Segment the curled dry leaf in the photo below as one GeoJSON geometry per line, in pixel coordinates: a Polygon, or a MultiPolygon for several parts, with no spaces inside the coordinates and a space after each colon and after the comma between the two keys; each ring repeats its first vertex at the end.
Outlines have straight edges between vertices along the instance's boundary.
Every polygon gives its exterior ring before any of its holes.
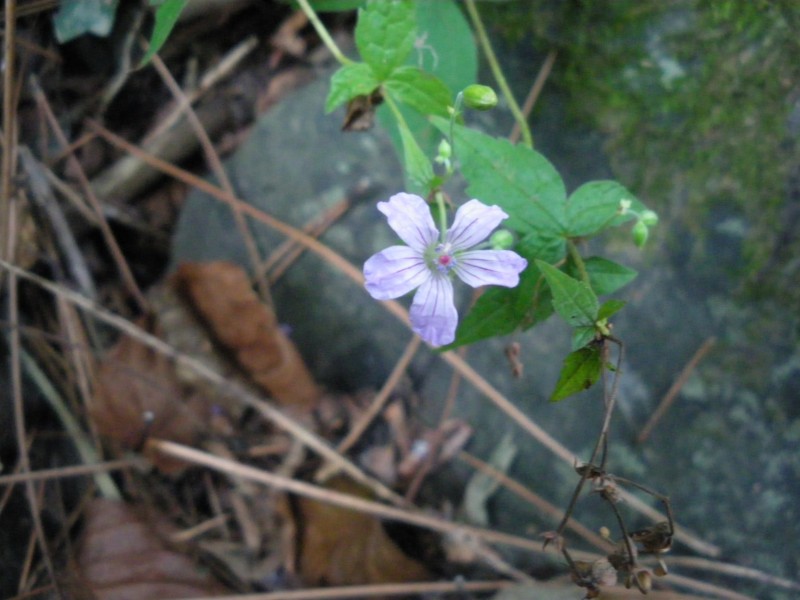
{"type": "Polygon", "coordinates": [[[302,410],[310,409],[320,399],[321,393],[296,348],[280,328],[274,313],[260,301],[251,286],[245,271],[235,264],[225,261],[203,263],[185,263],[180,266],[172,280],[177,289],[184,294],[202,318],[216,340],[235,354],[236,360],[254,382],[265,390],[282,405],[302,410]]]}
{"type": "Polygon", "coordinates": [[[200,568],[186,556],[168,548],[155,531],[165,532],[163,524],[153,527],[133,509],[124,503],[96,498],[87,508],[85,529],[77,556],[78,576],[70,584],[81,588],[75,597],[92,597],[98,600],[140,600],[216,596],[228,593],[227,589],[200,568]]]}
{"type": "MultiPolygon", "coordinates": [[[[185,386],[177,379],[172,361],[134,339],[125,336],[106,355],[98,366],[94,398],[89,411],[98,432],[124,450],[139,448],[149,435],[192,445],[201,434],[207,431],[213,410],[211,401],[204,395],[185,386]]],[[[182,462],[155,454],[152,458],[155,465],[164,472],[178,472],[186,465],[182,462]]],[[[151,319],[140,319],[137,325],[149,332],[159,336],[158,328],[151,319]]]]}
{"type": "MultiPolygon", "coordinates": [[[[376,517],[313,500],[298,497],[296,507],[296,527],[298,531],[298,562],[297,569],[303,581],[308,585],[350,585],[421,581],[431,580],[432,575],[424,565],[405,554],[386,533],[380,520],[376,517]]],[[[328,487],[355,495],[363,493],[357,485],[342,478],[338,478],[328,483],[328,487]]]]}

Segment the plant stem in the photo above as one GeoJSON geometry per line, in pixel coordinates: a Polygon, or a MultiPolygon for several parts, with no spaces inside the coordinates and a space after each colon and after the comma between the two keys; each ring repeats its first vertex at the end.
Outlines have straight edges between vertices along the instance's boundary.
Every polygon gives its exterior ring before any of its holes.
{"type": "Polygon", "coordinates": [[[585,264],[573,240],[569,239],[567,241],[567,248],[570,256],[576,265],[582,281],[591,287],[591,284],[585,264]]]}
{"type": "Polygon", "coordinates": [[[353,61],[343,54],[318,16],[307,0],[296,0],[314,28],[322,41],[340,64],[345,65],[353,64],[353,61]]]}
{"type": "Polygon", "coordinates": [[[474,0],[466,0],[465,4],[474,28],[478,36],[479,42],[485,54],[491,70],[501,90],[508,102],[511,111],[521,130],[524,145],[530,148],[534,146],[531,132],[527,122],[509,87],[489,40],[482,21],[476,8],[474,0]]]}
{"type": "Polygon", "coordinates": [[[443,245],[446,241],[447,225],[447,213],[443,194],[440,190],[435,193],[435,199],[437,204],[439,221],[440,235],[440,240],[443,245]]]}

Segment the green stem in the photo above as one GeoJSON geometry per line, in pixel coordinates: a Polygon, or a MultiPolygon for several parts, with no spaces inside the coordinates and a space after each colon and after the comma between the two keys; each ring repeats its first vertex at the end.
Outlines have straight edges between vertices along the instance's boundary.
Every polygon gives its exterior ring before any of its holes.
{"type": "Polygon", "coordinates": [[[440,235],[440,240],[443,245],[446,241],[447,223],[447,213],[443,195],[441,191],[437,191],[435,194],[435,199],[437,204],[439,221],[440,235]]]}
{"type": "Polygon", "coordinates": [[[344,55],[338,47],[326,28],[320,20],[318,16],[307,0],[297,0],[301,8],[306,15],[322,41],[340,64],[345,65],[353,64],[353,61],[344,55]]]}
{"type": "Polygon", "coordinates": [[[474,0],[466,0],[466,7],[478,37],[479,42],[485,54],[491,70],[501,90],[508,102],[511,111],[521,130],[524,145],[530,148],[533,148],[533,139],[527,122],[509,87],[489,40],[482,21],[476,8],[474,0]]]}
{"type": "Polygon", "coordinates": [[[569,254],[576,266],[580,275],[582,281],[591,287],[591,285],[584,261],[580,254],[576,245],[573,240],[569,239],[567,241],[567,246],[569,254]]]}

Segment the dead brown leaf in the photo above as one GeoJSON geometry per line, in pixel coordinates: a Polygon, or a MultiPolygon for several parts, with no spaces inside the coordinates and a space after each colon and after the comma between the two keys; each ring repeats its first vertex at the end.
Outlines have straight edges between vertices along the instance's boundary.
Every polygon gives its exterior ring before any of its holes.
{"type": "MultiPolygon", "coordinates": [[[[77,556],[77,575],[70,584],[80,588],[80,597],[93,597],[99,600],[143,600],[224,595],[230,592],[209,575],[201,571],[195,563],[186,556],[167,547],[154,528],[136,510],[121,502],[96,498],[88,507],[84,532],[77,556]]],[[[165,528],[160,523],[157,530],[163,535],[165,528]]]]}
{"type": "MultiPolygon", "coordinates": [[[[169,359],[132,338],[125,337],[105,355],[97,371],[94,399],[90,407],[90,414],[99,434],[109,439],[123,450],[138,449],[149,435],[181,443],[194,444],[199,435],[207,431],[212,414],[212,403],[207,397],[182,385],[176,376],[173,365],[169,359]]],[[[184,463],[155,454],[152,459],[157,467],[165,472],[175,472],[185,467],[184,463]]],[[[152,319],[140,319],[137,325],[158,336],[159,332],[152,319]]]]}
{"type": "Polygon", "coordinates": [[[254,382],[265,390],[281,404],[294,409],[307,410],[313,407],[320,398],[321,393],[296,348],[280,328],[274,313],[260,301],[252,288],[245,271],[233,263],[224,260],[205,263],[183,263],[171,280],[177,289],[187,297],[217,341],[235,354],[236,360],[254,382]]]}
{"type": "MultiPolygon", "coordinates": [[[[431,580],[432,575],[424,565],[405,554],[386,533],[380,520],[373,516],[304,498],[297,498],[297,520],[299,552],[298,571],[306,585],[350,585],[421,581],[431,580]]],[[[363,491],[355,484],[341,478],[328,482],[328,487],[355,495],[363,495],[363,491]]]]}

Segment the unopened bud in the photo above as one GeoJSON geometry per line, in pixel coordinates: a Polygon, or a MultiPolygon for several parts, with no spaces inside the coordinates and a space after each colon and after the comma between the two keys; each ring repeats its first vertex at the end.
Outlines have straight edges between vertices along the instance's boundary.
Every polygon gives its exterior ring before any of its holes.
{"type": "Polygon", "coordinates": [[[649,231],[647,225],[640,220],[632,227],[632,232],[633,240],[637,247],[643,247],[648,239],[649,231]]]}
{"type": "Polygon", "coordinates": [[[494,90],[488,86],[477,84],[472,84],[465,88],[463,92],[463,100],[467,107],[477,110],[485,111],[493,108],[498,104],[498,99],[494,90]]]}
{"type": "Polygon", "coordinates": [[[451,158],[452,154],[452,149],[450,144],[447,139],[443,138],[440,143],[437,151],[438,157],[441,157],[443,159],[447,159],[451,158]]]}
{"type": "Polygon", "coordinates": [[[497,250],[506,250],[511,248],[514,243],[514,236],[509,230],[501,229],[494,232],[489,239],[492,249],[497,250]]]}
{"type": "Polygon", "coordinates": [[[651,210],[644,210],[640,215],[639,220],[647,226],[650,227],[655,226],[658,222],[659,219],[657,214],[651,210]]]}

